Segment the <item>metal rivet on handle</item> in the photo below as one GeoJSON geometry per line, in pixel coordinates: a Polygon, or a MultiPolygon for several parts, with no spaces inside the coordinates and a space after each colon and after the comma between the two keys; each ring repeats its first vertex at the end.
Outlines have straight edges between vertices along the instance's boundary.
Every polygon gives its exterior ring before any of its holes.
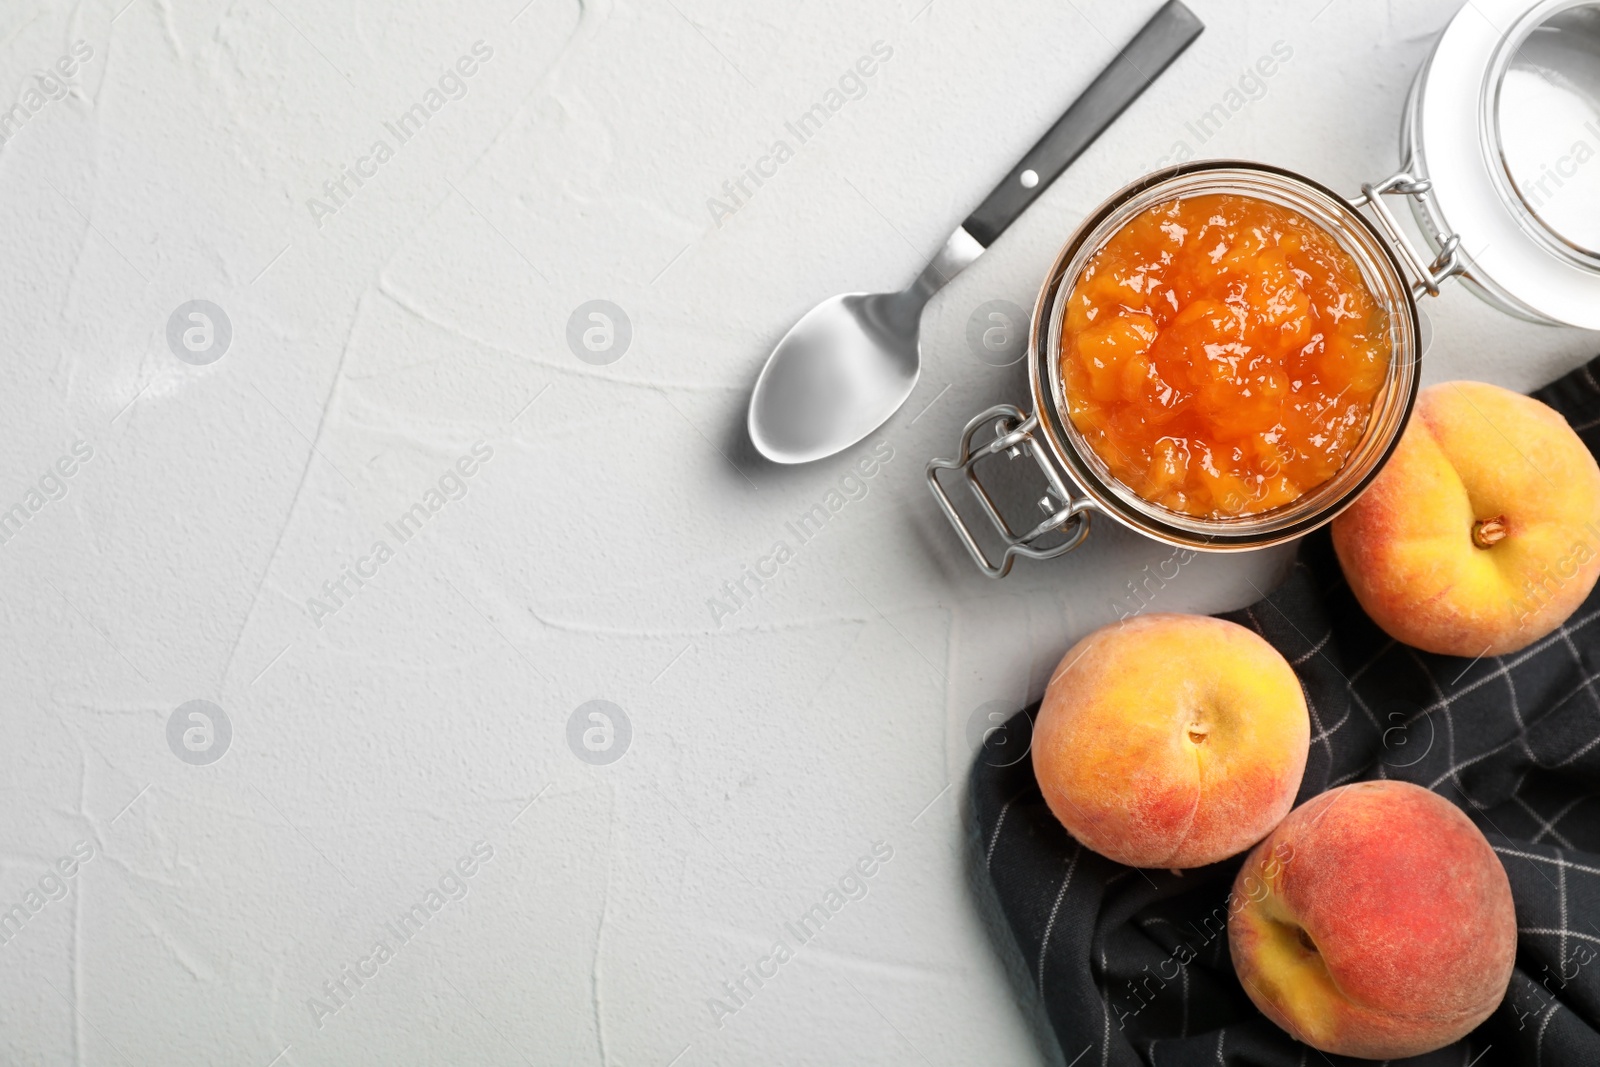
{"type": "Polygon", "coordinates": [[[1020,176],[1020,182],[1024,188],[1032,189],[1039,184],[1039,177],[1036,171],[1027,168],[1020,176]]]}

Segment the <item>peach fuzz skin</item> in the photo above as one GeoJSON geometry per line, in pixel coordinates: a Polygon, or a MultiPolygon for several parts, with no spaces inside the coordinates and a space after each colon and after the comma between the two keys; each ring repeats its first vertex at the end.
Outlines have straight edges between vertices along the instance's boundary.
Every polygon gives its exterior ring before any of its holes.
{"type": "Polygon", "coordinates": [[[1363,495],[1332,524],[1332,541],[1351,589],[1370,617],[1392,637],[1425,651],[1472,658],[1517,651],[1551,632],[1577,609],[1600,578],[1600,465],[1558,412],[1535,400],[1488,384],[1463,381],[1435,385],[1421,392],[1412,419],[1390,460],[1363,495]]]}
{"type": "Polygon", "coordinates": [[[1369,781],[1332,789],[1296,809],[1251,854],[1233,884],[1236,907],[1229,922],[1229,945],[1235,969],[1248,996],[1267,1017],[1297,1039],[1324,1052],[1373,1059],[1403,1058],[1449,1045],[1477,1027],[1501,1004],[1511,976],[1516,946],[1516,922],[1508,877],[1484,836],[1454,804],[1420,787],[1397,781],[1369,781]]]}
{"type": "Polygon", "coordinates": [[[1049,684],[1035,726],[1032,753],[1034,772],[1050,810],[1081,844],[1115,861],[1137,867],[1188,868],[1214,863],[1245,850],[1265,835],[1290,811],[1304,771],[1309,745],[1309,718],[1301,684],[1284,658],[1258,635],[1234,623],[1203,616],[1153,614],[1113,624],[1091,634],[1068,651],[1049,684]]]}

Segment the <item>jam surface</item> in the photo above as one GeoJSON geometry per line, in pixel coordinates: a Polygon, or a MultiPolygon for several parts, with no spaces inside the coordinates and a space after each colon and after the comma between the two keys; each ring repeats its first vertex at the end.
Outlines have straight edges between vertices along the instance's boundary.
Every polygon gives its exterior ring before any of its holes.
{"type": "Polygon", "coordinates": [[[1287,207],[1244,195],[1210,194],[1161,203],[1135,216],[1092,258],[1068,299],[1060,359],[1070,418],[1115,477],[1146,500],[1189,515],[1211,517],[1255,514],[1290,502],[1334,475],[1360,439],[1389,367],[1391,345],[1388,315],[1368,288],[1354,259],[1319,225],[1287,207]]]}

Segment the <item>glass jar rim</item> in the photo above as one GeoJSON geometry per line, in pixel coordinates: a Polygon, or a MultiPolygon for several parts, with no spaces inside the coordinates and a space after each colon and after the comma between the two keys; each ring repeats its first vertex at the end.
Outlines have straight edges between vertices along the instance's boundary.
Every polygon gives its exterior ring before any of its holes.
{"type": "MultiPolygon", "coordinates": [[[[1600,270],[1600,250],[1590,246],[1591,238],[1566,232],[1545,211],[1534,189],[1523,187],[1531,175],[1517,172],[1507,145],[1506,85],[1508,76],[1516,69],[1525,48],[1539,31],[1545,30],[1576,14],[1584,13],[1591,18],[1600,17],[1600,3],[1595,0],[1551,0],[1531,7],[1503,36],[1485,71],[1479,106],[1480,138],[1486,158],[1488,174],[1506,206],[1522,229],[1549,251],[1584,271],[1600,270]]],[[[1530,116],[1518,115],[1525,122],[1530,116]]]]}
{"type": "Polygon", "coordinates": [[[1087,217],[1061,249],[1036,302],[1030,339],[1030,380],[1036,412],[1052,453],[1101,511],[1138,532],[1170,544],[1212,551],[1255,549],[1299,537],[1330,521],[1364,490],[1393,451],[1411,411],[1419,385],[1420,325],[1411,287],[1396,254],[1374,225],[1346,199],[1311,179],[1290,170],[1252,161],[1216,160],[1182,164],[1146,175],[1120,190],[1087,217]],[[1069,418],[1059,357],[1067,300],[1091,257],[1135,216],[1153,205],[1182,197],[1226,192],[1268,200],[1301,212],[1328,232],[1356,261],[1373,296],[1389,315],[1393,340],[1389,372],[1361,438],[1337,474],[1288,503],[1256,514],[1233,517],[1201,517],[1178,512],[1147,500],[1116,478],[1069,418]]]}

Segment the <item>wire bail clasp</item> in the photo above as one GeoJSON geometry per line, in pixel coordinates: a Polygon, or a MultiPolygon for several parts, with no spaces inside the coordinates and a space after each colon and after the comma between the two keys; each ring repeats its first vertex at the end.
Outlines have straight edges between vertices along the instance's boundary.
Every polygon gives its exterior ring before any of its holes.
{"type": "Polygon", "coordinates": [[[1092,499],[1074,496],[1035,435],[1037,415],[1026,415],[1013,404],[1000,404],[980,413],[967,424],[960,440],[959,454],[955,460],[931,459],[926,470],[929,487],[974,561],[987,576],[998,579],[1007,575],[1017,555],[1042,560],[1055,558],[1077,547],[1088,534],[1090,512],[1096,509],[1092,499]],[[1019,534],[1007,523],[973,467],[979,460],[1002,453],[1014,460],[1028,453],[1043,473],[1047,482],[1045,495],[1037,502],[1047,517],[1029,531],[1019,534]],[[941,470],[960,471],[979,504],[1006,546],[999,564],[990,560],[957,510],[936,474],[941,470]],[[975,449],[972,441],[978,430],[993,423],[995,439],[975,449]],[[1051,534],[1062,534],[1065,540],[1052,544],[1040,544],[1051,534]]]}
{"type": "Polygon", "coordinates": [[[1439,296],[1441,284],[1451,277],[1465,273],[1466,267],[1460,249],[1461,240],[1458,234],[1443,235],[1440,240],[1441,250],[1431,263],[1427,262],[1407,238],[1393,213],[1381,198],[1386,195],[1412,197],[1421,202],[1432,185],[1431,179],[1414,177],[1406,168],[1380,182],[1363,184],[1361,197],[1350,201],[1357,208],[1370,206],[1377,221],[1393,247],[1405,262],[1417,280],[1412,293],[1419,297],[1425,293],[1431,296],[1439,296]]]}

